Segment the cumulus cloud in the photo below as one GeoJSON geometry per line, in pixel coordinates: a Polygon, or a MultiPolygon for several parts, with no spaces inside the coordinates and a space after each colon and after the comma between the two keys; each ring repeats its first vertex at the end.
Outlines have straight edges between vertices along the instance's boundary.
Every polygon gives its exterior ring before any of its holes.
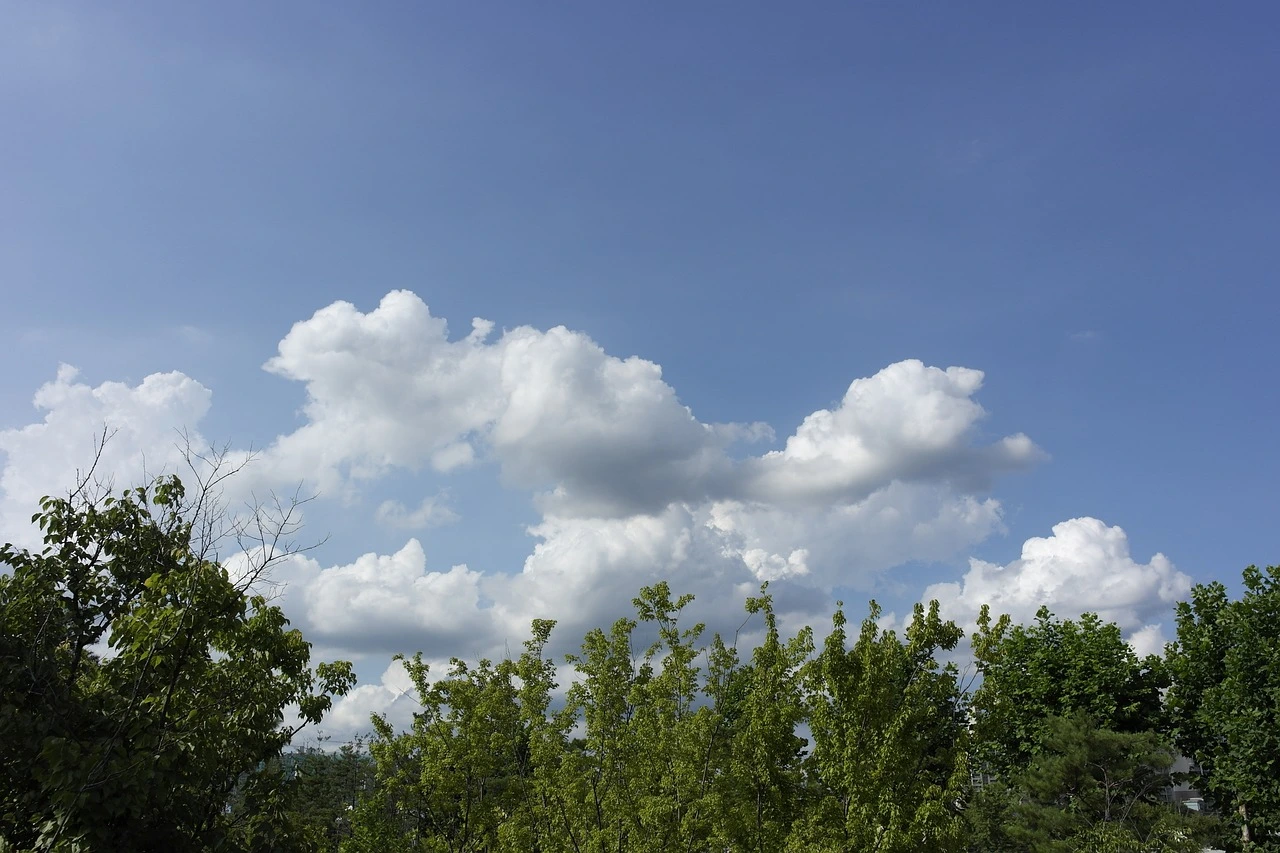
{"type": "Polygon", "coordinates": [[[970,441],[975,425],[987,414],[971,397],[982,387],[983,372],[962,367],[937,368],[909,359],[886,367],[874,376],[852,381],[838,408],[811,413],[781,449],[749,461],[746,493],[765,500],[801,499],[820,503],[861,499],[895,481],[951,481],[966,490],[986,489],[993,475],[1033,464],[1045,455],[1021,432],[987,446],[976,446],[970,441]]]}
{"type": "Polygon", "coordinates": [[[1157,648],[1163,643],[1159,625],[1177,601],[1184,599],[1191,588],[1191,578],[1179,571],[1165,555],[1157,553],[1144,563],[1133,560],[1125,530],[1085,516],[1054,525],[1051,536],[1031,538],[1024,543],[1020,558],[1003,565],[972,559],[962,582],[933,584],[924,593],[925,600],[938,599],[946,616],[972,626],[982,604],[989,604],[993,614],[1008,613],[1017,621],[1030,621],[1040,606],[1046,606],[1061,617],[1072,618],[1083,612],[1095,612],[1129,632],[1136,647],[1157,648]]]}
{"type": "Polygon", "coordinates": [[[285,590],[280,603],[314,641],[352,653],[397,652],[439,648],[476,648],[476,638],[489,635],[491,619],[481,593],[482,574],[458,564],[445,571],[428,570],[426,552],[418,539],[410,539],[398,552],[387,554],[366,553],[348,564],[323,567],[312,558],[298,554],[276,567],[272,579],[285,590]]]}
{"type": "Polygon", "coordinates": [[[300,556],[275,577],[287,585],[285,607],[318,642],[356,654],[422,650],[433,654],[500,655],[523,640],[533,618],[555,618],[560,622],[557,643],[576,643],[585,632],[628,612],[628,603],[642,586],[666,579],[677,590],[697,595],[690,617],[730,633],[741,620],[741,603],[765,581],[786,581],[775,588],[785,624],[796,626],[828,617],[833,586],[868,587],[879,572],[904,560],[942,558],[983,539],[1000,523],[996,502],[951,496],[944,489],[903,484],[853,506],[786,512],[736,504],[672,504],[661,513],[615,518],[548,517],[528,530],[535,543],[519,572],[481,572],[459,565],[444,571],[431,568],[425,549],[415,538],[393,555],[366,554],[350,564],[326,567],[300,556]]]}
{"type": "Polygon", "coordinates": [[[559,327],[544,333],[522,328],[504,336],[501,383],[506,403],[492,430],[492,444],[510,481],[531,488],[554,483],[558,488],[544,497],[544,507],[555,514],[625,515],[658,510],[675,500],[701,499],[729,475],[730,463],[723,450],[723,433],[699,421],[678,400],[673,389],[661,379],[661,367],[644,359],[611,357],[586,336],[559,327]]]}
{"type": "Polygon", "coordinates": [[[417,470],[430,463],[445,471],[467,464],[472,457],[468,437],[492,421],[500,411],[501,395],[496,381],[498,352],[484,343],[493,325],[477,318],[468,337],[450,342],[445,320],[432,316],[424,302],[410,292],[398,291],[386,295],[377,309],[364,315],[348,302],[336,302],[295,325],[279,344],[278,354],[263,366],[271,373],[306,384],[307,400],[303,410],[309,423],[277,439],[262,460],[285,482],[313,478],[330,491],[345,477],[369,480],[397,467],[417,470]]]}
{"type": "Polygon", "coordinates": [[[34,407],[44,413],[41,421],[19,428],[0,431],[0,449],[6,458],[0,477],[0,540],[31,546],[39,540],[29,520],[42,496],[71,488],[94,458],[95,448],[105,431],[109,437],[94,475],[122,487],[134,485],[147,473],[174,472],[184,467],[181,432],[186,429],[193,445],[201,448],[203,441],[195,429],[208,410],[213,396],[208,388],[179,372],[151,374],[136,385],[108,381],[94,387],[78,380],[78,370],[66,364],[59,366],[55,380],[42,385],[34,397],[34,407]]]}
{"type": "Polygon", "coordinates": [[[725,552],[739,557],[750,566],[756,564],[773,568],[754,572],[759,580],[768,580],[774,569],[786,565],[793,568],[787,575],[808,575],[826,587],[843,586],[865,587],[878,571],[912,560],[934,561],[946,559],[1003,530],[999,501],[958,494],[944,485],[893,482],[860,501],[816,506],[719,501],[708,506],[706,523],[721,535],[725,552]],[[804,551],[802,560],[795,552],[804,551]]]}
{"type": "MultiPolygon", "coordinates": [[[[289,486],[304,480],[328,496],[359,499],[389,473],[429,471],[433,481],[471,466],[529,493],[542,518],[529,528],[530,551],[519,571],[507,574],[466,566],[434,566],[418,538],[391,554],[369,554],[335,566],[297,555],[275,569],[285,610],[318,644],[355,654],[405,652],[495,654],[523,639],[534,616],[561,619],[559,635],[577,641],[584,631],[618,615],[640,586],[662,579],[699,596],[693,616],[732,631],[743,599],[770,579],[785,625],[828,616],[832,587],[869,588],[880,573],[904,562],[948,560],[1002,529],[1000,502],[980,494],[1001,473],[1033,464],[1044,454],[1020,432],[991,442],[978,429],[987,414],[976,399],[985,377],[976,370],[903,361],[850,383],[837,406],[811,412],[777,449],[743,456],[733,444],[774,440],[768,424],[715,424],[699,420],[650,360],[612,355],[581,331],[519,327],[500,332],[479,317],[460,338],[413,293],[395,290],[368,312],[338,301],[292,327],[264,369],[304,388],[303,425],[276,438],[247,473],[252,486],[289,486]]],[[[183,374],[155,374],[134,387],[112,383],[90,389],[68,369],[36,395],[45,422],[0,434],[0,448],[7,451],[2,512],[25,519],[39,490],[70,481],[94,430],[106,422],[122,430],[109,449],[122,460],[172,464],[173,427],[196,425],[209,407],[210,391],[183,374]]],[[[372,513],[384,527],[416,532],[454,519],[453,511],[435,488],[419,501],[383,500],[372,513]]],[[[358,701],[375,704],[387,696],[365,690],[358,701]]],[[[975,597],[984,575],[971,568],[975,597]]]]}
{"type": "Polygon", "coordinates": [[[986,413],[973,399],[984,377],[974,369],[928,367],[917,361],[903,361],[851,384],[838,408],[811,413],[781,449],[736,464],[725,450],[733,441],[755,441],[773,435],[765,424],[710,424],[699,421],[663,379],[660,366],[640,358],[611,356],[585,334],[558,327],[545,331],[519,326],[492,340],[493,324],[477,317],[465,339],[449,341],[448,325],[411,292],[395,291],[367,314],[341,301],[294,325],[265,369],[306,384],[308,424],[276,441],[265,458],[287,480],[319,476],[323,485],[374,478],[393,468],[451,470],[485,457],[497,461],[508,484],[538,492],[538,505],[548,516],[616,517],[659,512],[672,503],[735,500],[770,503],[854,503],[895,482],[947,482],[962,490],[985,489],[994,475],[1035,463],[1044,455],[1027,436],[1018,433],[986,446],[975,442],[974,428],[986,413]]]}
{"type": "Polygon", "coordinates": [[[400,661],[392,661],[382,674],[378,682],[358,685],[346,695],[337,699],[324,719],[322,730],[335,736],[339,744],[358,734],[366,734],[371,730],[370,719],[373,714],[382,714],[396,728],[407,729],[412,725],[413,714],[420,708],[413,684],[400,661]]]}

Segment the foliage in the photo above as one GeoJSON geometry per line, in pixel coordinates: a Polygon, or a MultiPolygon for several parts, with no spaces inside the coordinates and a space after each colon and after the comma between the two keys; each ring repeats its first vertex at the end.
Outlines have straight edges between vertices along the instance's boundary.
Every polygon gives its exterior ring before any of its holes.
{"type": "Polygon", "coordinates": [[[1082,711],[1107,730],[1132,734],[1159,728],[1161,721],[1160,691],[1166,683],[1163,663],[1153,656],[1140,660],[1114,623],[1103,623],[1096,614],[1085,613],[1076,621],[1055,619],[1046,607],[1039,610],[1032,625],[1012,625],[1005,615],[993,624],[988,609],[983,607],[972,643],[974,655],[983,680],[972,701],[975,738],[978,744],[974,760],[983,768],[1001,777],[1027,765],[1043,742],[1049,718],[1082,711]]]}
{"type": "Polygon", "coordinates": [[[964,636],[932,603],[916,606],[903,633],[886,628],[876,602],[851,638],[842,604],[820,648],[808,627],[785,639],[767,587],[746,600],[747,622],[763,621],[749,655],[686,619],[692,596],[674,596],[666,582],[641,589],[632,616],[589,632],[567,661],[574,673],[562,693],[548,646],[555,622],[536,619],[520,657],[452,663],[438,675],[418,655],[402,659],[420,705],[407,732],[376,716],[373,737],[336,750],[285,750],[298,727],[319,720],[354,681],[349,663],[309,665],[309,645],[255,589],[279,536],[260,536],[260,558],[243,578],[232,578],[210,549],[219,534],[204,480],[195,500],[170,476],[113,497],[45,499],[34,519],[45,533],[43,550],[0,549],[0,850],[312,850],[560,853],[920,851],[1180,853],[1197,849],[1216,831],[1214,821],[1178,815],[1163,799],[1174,754],[1162,731],[1202,765],[1209,794],[1233,829],[1236,849],[1280,850],[1280,569],[1246,569],[1244,597],[1232,602],[1220,584],[1198,587],[1178,611],[1178,639],[1165,660],[1137,657],[1116,626],[1089,614],[1064,622],[1043,609],[1026,627],[982,612],[972,646],[982,685],[967,696],[948,657],[964,636]],[[971,769],[987,783],[974,791],[971,769]]]}
{"type": "Polygon", "coordinates": [[[1041,853],[1081,850],[1127,853],[1193,853],[1203,848],[1204,821],[1180,817],[1162,801],[1162,793],[1172,785],[1170,770],[1176,757],[1173,751],[1155,732],[1125,733],[1098,727],[1084,712],[1078,711],[1068,717],[1052,717],[1047,721],[1045,739],[1028,767],[1014,778],[1014,789],[1018,795],[1006,833],[1020,848],[1041,853]]]}
{"type": "Polygon", "coordinates": [[[244,833],[248,849],[278,850],[291,849],[335,850],[341,841],[351,836],[351,815],[363,798],[372,792],[374,777],[372,760],[362,736],[333,750],[310,746],[293,749],[268,762],[262,771],[251,776],[233,799],[232,811],[246,813],[244,833]]]}
{"type": "Polygon", "coordinates": [[[1252,565],[1243,571],[1244,596],[1232,602],[1220,582],[1194,587],[1190,600],[1177,608],[1177,639],[1167,650],[1172,681],[1168,702],[1173,733],[1178,746],[1197,761],[1205,774],[1202,783],[1231,826],[1242,850],[1280,851],[1280,566],[1261,570],[1252,565]]]}
{"type": "Polygon", "coordinates": [[[961,697],[954,666],[939,667],[934,655],[954,648],[963,634],[954,623],[942,621],[935,601],[927,612],[918,604],[903,643],[894,632],[878,628],[879,609],[873,602],[853,647],[846,650],[845,615],[838,609],[821,654],[806,667],[806,690],[814,747],[807,765],[816,799],[793,834],[788,849],[799,851],[853,850],[900,851],[963,849],[962,822],[957,806],[967,782],[963,752],[964,727],[961,697]]]}
{"type": "Polygon", "coordinates": [[[609,631],[589,631],[578,653],[567,657],[577,673],[560,710],[550,710],[554,669],[543,653],[552,623],[535,622],[533,638],[518,661],[482,662],[474,669],[457,660],[445,678],[432,682],[419,657],[407,662],[422,707],[410,732],[396,733],[381,719],[372,752],[377,765],[377,787],[358,809],[348,850],[775,851],[962,849],[958,801],[964,785],[962,703],[954,669],[938,665],[934,653],[954,648],[962,633],[938,615],[937,607],[919,608],[904,638],[876,628],[874,609],[852,649],[845,649],[844,614],[836,614],[836,630],[817,658],[808,628],[784,641],[767,592],[747,600],[748,617],[763,616],[765,631],[746,663],[717,635],[707,647],[699,643],[704,626],[681,627],[680,615],[692,597],[673,598],[667,583],[644,588],[634,602],[637,619],[619,619],[609,631]],[[642,628],[656,639],[637,654],[634,639],[642,628]],[[813,750],[797,732],[807,723],[813,730],[813,750]]]}
{"type": "Polygon", "coordinates": [[[45,498],[33,520],[43,532],[45,546],[38,554],[6,544],[0,548],[0,562],[9,570],[0,576],[0,837],[18,849],[94,849],[179,850],[208,848],[240,837],[226,809],[234,790],[281,752],[298,726],[284,726],[284,709],[296,705],[301,725],[318,720],[355,680],[347,663],[309,665],[309,646],[278,609],[234,582],[225,569],[195,545],[206,523],[202,493],[193,504],[177,477],[161,477],[148,485],[96,500],[45,498]]]}
{"type": "Polygon", "coordinates": [[[736,852],[781,850],[810,798],[805,786],[805,749],[808,744],[796,731],[808,716],[803,690],[803,665],[813,652],[812,632],[806,627],[793,639],[782,641],[766,584],[760,596],[747,599],[746,608],[749,616],[763,613],[766,631],[761,643],[756,646],[746,667],[737,667],[737,648],[727,647],[718,636],[713,641],[706,689],[723,733],[719,751],[711,758],[720,757],[720,772],[714,775],[715,849],[736,852]]]}

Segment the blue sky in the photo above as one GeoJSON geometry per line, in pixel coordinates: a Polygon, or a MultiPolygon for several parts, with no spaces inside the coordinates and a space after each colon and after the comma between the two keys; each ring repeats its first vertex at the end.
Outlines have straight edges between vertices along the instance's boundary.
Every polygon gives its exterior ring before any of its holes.
{"type": "MultiPolygon", "coordinates": [[[[0,451],[8,451],[0,485],[15,508],[40,478],[66,476],[84,430],[123,414],[110,402],[33,410],[32,397],[67,362],[85,390],[177,370],[213,394],[196,427],[203,438],[268,449],[265,480],[303,470],[273,443],[319,417],[301,411],[321,383],[342,399],[342,385],[318,366],[337,343],[320,332],[288,376],[261,370],[293,326],[340,299],[369,316],[390,291],[410,290],[461,339],[477,316],[493,321],[495,355],[505,330],[565,326],[613,357],[647,359],[700,424],[767,422],[776,438],[725,449],[744,484],[752,457],[781,450],[811,412],[838,407],[851,382],[905,360],[984,371],[982,389],[960,395],[986,410],[947,453],[1024,433],[1043,453],[961,484],[952,468],[902,456],[871,495],[905,519],[915,510],[892,486],[920,471],[934,501],[998,501],[998,522],[925,547],[884,550],[834,535],[812,495],[780,509],[790,525],[746,538],[781,558],[815,538],[807,600],[873,594],[901,610],[933,583],[962,581],[972,556],[1005,567],[1059,522],[1085,517],[1123,528],[1135,571],[1153,597],[1126,628],[1148,625],[1186,580],[1234,579],[1245,564],[1277,562],[1277,347],[1280,188],[1277,31],[1280,17],[1271,4],[808,4],[351,4],[4,3],[0,42],[0,335],[0,451]]],[[[430,571],[519,572],[536,541],[523,528],[545,522],[544,487],[605,488],[565,466],[538,467],[560,445],[502,439],[499,415],[474,431],[475,462],[446,470],[405,453],[353,486],[346,456],[307,518],[313,530],[332,534],[291,606],[339,651],[359,629],[324,634],[320,593],[302,596],[323,570],[421,541],[430,571]],[[377,506],[394,499],[411,508],[426,497],[452,509],[456,522],[416,530],[373,522],[377,506]]],[[[1049,559],[1026,594],[1069,609],[1043,577],[1107,578],[1127,570],[1094,547],[1102,527],[1069,555],[1078,576],[1049,559]]],[[[599,451],[613,500],[642,492],[646,460],[620,444],[599,451]]],[[[666,484],[701,526],[711,501],[759,494],[680,476],[666,484]]],[[[122,436],[121,465],[169,433],[137,429],[122,436]]],[[[170,387],[163,410],[177,418],[201,408],[170,387]]],[[[567,588],[611,590],[591,563],[567,588]]],[[[618,580],[611,610],[618,613],[634,591],[618,580]]],[[[400,425],[429,443],[433,420],[400,425]]],[[[378,352],[424,333],[411,323],[378,352]]],[[[852,507],[872,498],[851,492],[827,499],[852,507]]],[[[386,410],[368,416],[420,418],[425,410],[386,410]]],[[[691,584],[716,600],[710,575],[691,584]]]]}

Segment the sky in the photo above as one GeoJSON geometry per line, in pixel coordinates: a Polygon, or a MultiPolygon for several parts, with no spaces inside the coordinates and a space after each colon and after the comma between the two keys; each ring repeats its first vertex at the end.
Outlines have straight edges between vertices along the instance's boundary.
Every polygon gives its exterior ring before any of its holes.
{"type": "Polygon", "coordinates": [[[307,534],[323,545],[278,567],[282,606],[323,655],[354,658],[363,683],[327,724],[351,732],[406,685],[389,656],[421,649],[431,661],[516,649],[534,616],[558,619],[561,650],[627,611],[640,586],[662,578],[698,596],[694,615],[732,631],[744,599],[768,579],[787,626],[824,625],[839,598],[855,613],[872,596],[900,617],[929,597],[966,625],[983,602],[1026,619],[1043,603],[1066,617],[1091,609],[1119,622],[1139,650],[1154,651],[1172,635],[1172,607],[1198,582],[1235,583],[1244,565],[1280,562],[1276,270],[1280,263],[1279,11],[1269,3],[818,3],[597,4],[0,2],[0,476],[0,539],[30,544],[36,499],[68,487],[104,425],[114,432],[103,467],[121,483],[178,464],[176,431],[256,458],[231,488],[231,498],[305,489],[307,534]]]}

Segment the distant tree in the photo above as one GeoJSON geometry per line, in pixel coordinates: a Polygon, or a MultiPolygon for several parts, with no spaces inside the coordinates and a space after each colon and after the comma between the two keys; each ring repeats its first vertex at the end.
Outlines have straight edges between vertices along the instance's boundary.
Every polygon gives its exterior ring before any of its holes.
{"type": "MultiPolygon", "coordinates": [[[[244,807],[253,814],[254,837],[265,841],[269,832],[307,837],[316,849],[336,850],[341,842],[352,835],[351,822],[355,808],[374,788],[374,765],[363,736],[333,749],[307,746],[284,752],[255,788],[245,787],[245,802],[232,807],[244,807]],[[250,801],[255,794],[258,802],[250,801]]],[[[279,847],[280,843],[273,841],[270,846],[279,847]]]]}
{"type": "Polygon", "coordinates": [[[317,721],[354,681],[349,663],[309,665],[309,644],[250,584],[278,555],[279,534],[289,532],[289,515],[259,539],[258,559],[245,577],[232,578],[212,553],[220,527],[214,489],[226,471],[217,465],[191,497],[176,476],[166,476],[116,495],[92,490],[88,478],[66,498],[44,498],[33,520],[43,533],[44,548],[36,553],[7,544],[0,547],[0,781],[0,839],[17,849],[178,851],[236,846],[242,837],[228,808],[233,791],[277,757],[299,727],[317,721]],[[298,722],[285,725],[285,709],[296,706],[298,722]]]}
{"type": "Polygon", "coordinates": [[[1190,601],[1177,606],[1177,640],[1166,649],[1172,683],[1167,699],[1173,736],[1180,749],[1197,761],[1205,774],[1200,782],[1234,831],[1234,842],[1247,851],[1280,851],[1280,566],[1261,570],[1252,565],[1243,571],[1244,596],[1233,602],[1220,582],[1195,586],[1190,601]]]}

